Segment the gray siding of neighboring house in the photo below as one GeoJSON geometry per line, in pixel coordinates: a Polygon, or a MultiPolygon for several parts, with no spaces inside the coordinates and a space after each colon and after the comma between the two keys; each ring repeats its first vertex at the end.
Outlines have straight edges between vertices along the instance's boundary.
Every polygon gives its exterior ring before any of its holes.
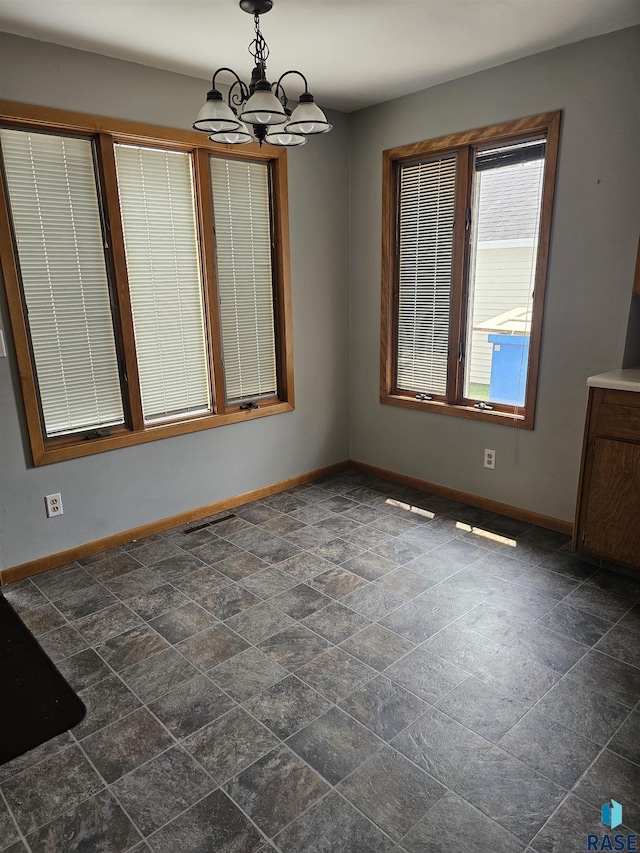
{"type": "MultiPolygon", "coordinates": [[[[534,247],[517,245],[525,241],[512,240],[501,243],[497,241],[495,247],[488,243],[478,249],[476,263],[474,311],[473,324],[482,323],[505,312],[514,307],[528,305],[533,289],[532,266],[534,247]]],[[[484,331],[472,332],[472,341],[470,351],[467,356],[470,360],[470,382],[489,385],[491,368],[492,346],[488,341],[488,333],[484,331]]]]}

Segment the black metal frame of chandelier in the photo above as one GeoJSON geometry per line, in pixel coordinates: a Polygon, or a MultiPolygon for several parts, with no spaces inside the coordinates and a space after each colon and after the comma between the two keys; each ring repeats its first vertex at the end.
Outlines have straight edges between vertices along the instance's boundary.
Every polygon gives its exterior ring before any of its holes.
{"type": "Polygon", "coordinates": [[[273,4],[272,0],[240,0],[239,5],[242,10],[253,15],[260,15],[269,12],[272,8],[273,4]]]}

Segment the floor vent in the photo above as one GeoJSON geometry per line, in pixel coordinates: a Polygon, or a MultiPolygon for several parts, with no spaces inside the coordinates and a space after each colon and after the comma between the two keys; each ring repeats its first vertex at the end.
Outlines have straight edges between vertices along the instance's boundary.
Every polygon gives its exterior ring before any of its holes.
{"type": "Polygon", "coordinates": [[[210,526],[215,525],[224,521],[226,521],[230,519],[235,518],[234,514],[230,513],[222,517],[215,519],[210,522],[209,523],[210,526]]]}
{"type": "Polygon", "coordinates": [[[183,531],[185,535],[201,530],[219,523],[237,517],[233,514],[229,514],[216,519],[194,526],[189,527],[183,531]]]}

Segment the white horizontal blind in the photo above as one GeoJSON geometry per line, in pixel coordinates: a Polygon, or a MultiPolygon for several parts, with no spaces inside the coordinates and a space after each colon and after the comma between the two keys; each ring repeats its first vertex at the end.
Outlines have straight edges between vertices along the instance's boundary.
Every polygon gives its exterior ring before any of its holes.
{"type": "Polygon", "coordinates": [[[13,224],[46,436],[50,437],[123,423],[124,418],[96,184],[92,143],[86,139],[4,129],[0,135],[13,224]]]}
{"type": "Polygon", "coordinates": [[[402,389],[438,395],[446,394],[450,306],[452,277],[456,174],[456,154],[444,156],[427,162],[400,166],[398,239],[399,243],[399,272],[397,362],[397,387],[402,389]]]}
{"type": "Polygon", "coordinates": [[[276,394],[277,389],[272,266],[269,175],[267,164],[228,160],[210,157],[214,206],[217,258],[217,271],[220,302],[226,395],[228,402],[276,394]]]}
{"type": "Polygon", "coordinates": [[[115,150],[118,183],[143,411],[145,422],[169,420],[187,414],[196,414],[211,411],[211,397],[203,301],[203,291],[195,210],[191,154],[116,143],[115,150]]]}

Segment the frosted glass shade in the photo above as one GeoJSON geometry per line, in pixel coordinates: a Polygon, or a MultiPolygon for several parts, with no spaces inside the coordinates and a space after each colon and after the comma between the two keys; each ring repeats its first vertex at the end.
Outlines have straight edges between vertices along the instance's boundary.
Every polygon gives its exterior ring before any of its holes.
{"type": "Polygon", "coordinates": [[[293,147],[305,144],[308,141],[306,137],[298,133],[292,133],[285,128],[277,126],[273,130],[266,134],[264,141],[269,144],[284,147],[293,147]]]}
{"type": "Polygon", "coordinates": [[[270,90],[269,84],[265,81],[261,81],[256,85],[256,90],[246,103],[240,117],[245,122],[270,126],[284,123],[288,118],[281,103],[270,90]]]}
{"type": "Polygon", "coordinates": [[[301,98],[300,102],[293,112],[289,121],[286,125],[285,130],[291,133],[306,135],[313,135],[328,132],[334,127],[328,122],[324,113],[312,100],[308,101],[301,98]]]}
{"type": "Polygon", "coordinates": [[[241,126],[241,123],[228,105],[224,103],[220,94],[216,92],[219,97],[211,97],[212,93],[210,92],[205,103],[200,111],[196,120],[193,125],[193,128],[200,131],[218,133],[235,130],[241,126]]]}
{"type": "Polygon", "coordinates": [[[236,144],[245,144],[253,141],[253,136],[243,122],[239,122],[240,126],[235,130],[225,131],[209,135],[210,140],[218,143],[235,145],[236,144]]]}

